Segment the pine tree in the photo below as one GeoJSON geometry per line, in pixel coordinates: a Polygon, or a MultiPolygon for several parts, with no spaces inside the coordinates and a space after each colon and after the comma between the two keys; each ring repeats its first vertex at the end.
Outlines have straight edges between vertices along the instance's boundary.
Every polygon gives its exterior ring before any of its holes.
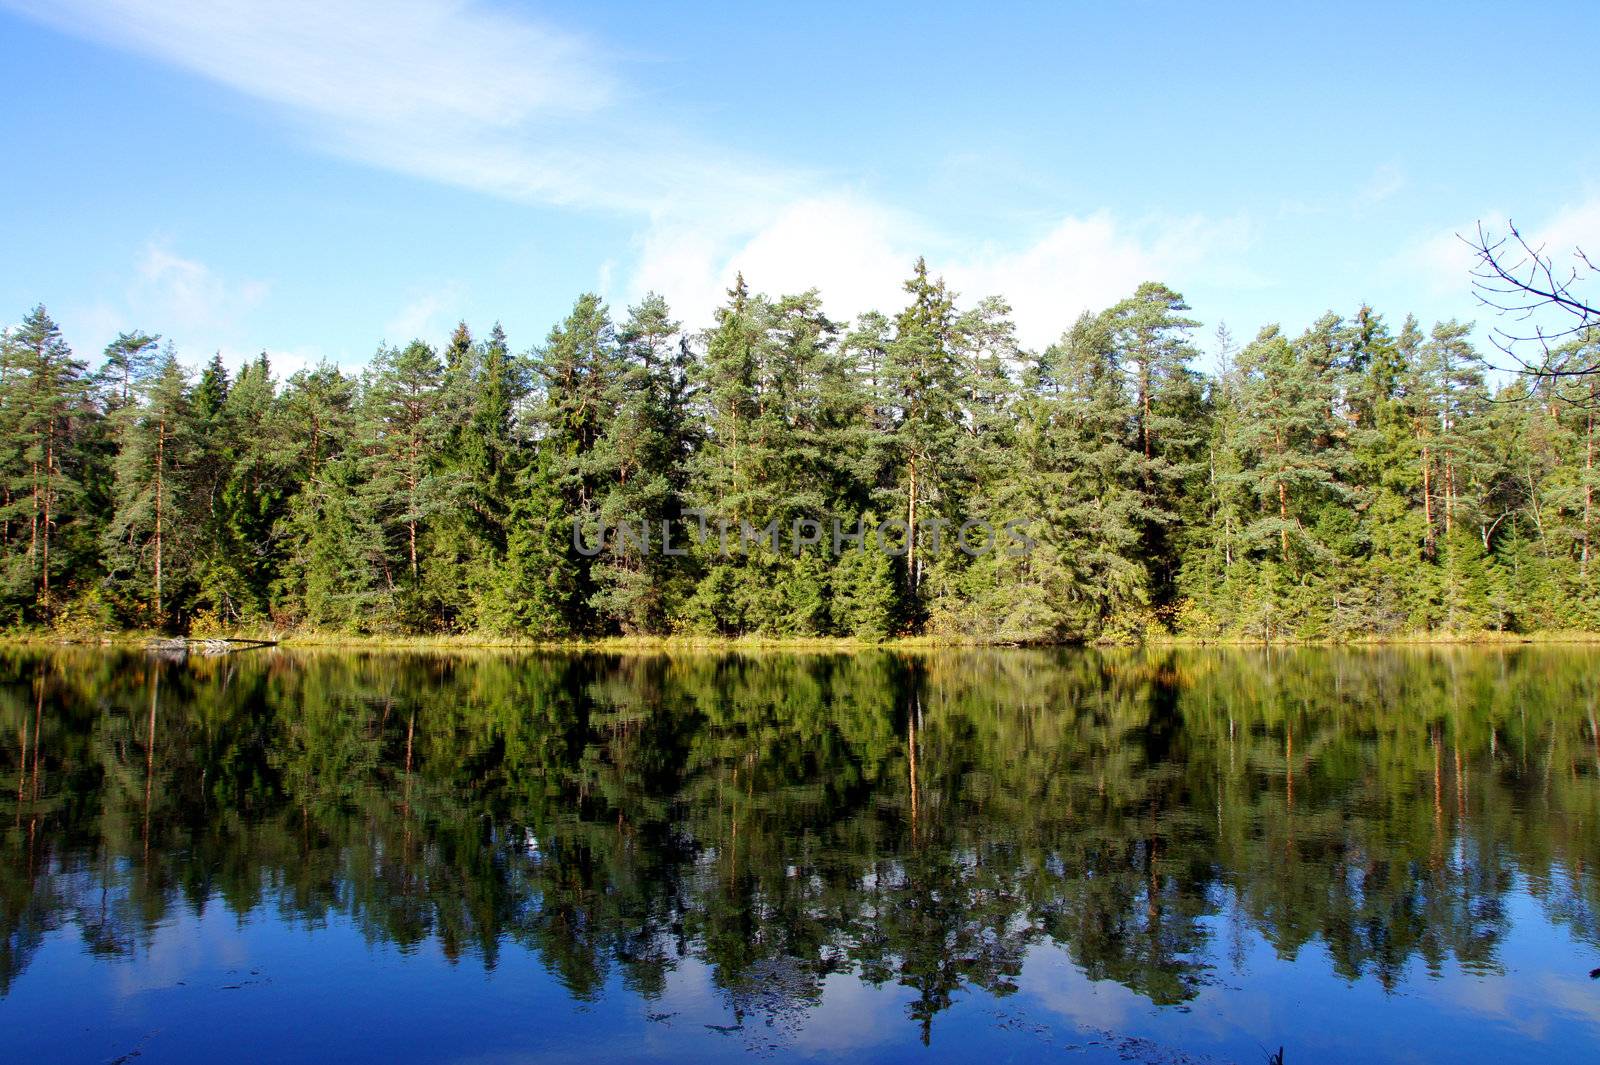
{"type": "Polygon", "coordinates": [[[134,331],[120,333],[104,350],[104,363],[95,378],[104,396],[104,406],[109,413],[134,401],[136,390],[157,366],[160,336],[134,331]]]}
{"type": "Polygon", "coordinates": [[[1108,311],[1120,357],[1134,382],[1135,418],[1144,457],[1152,462],[1166,454],[1181,450],[1181,444],[1192,436],[1169,402],[1187,388],[1192,379],[1188,365],[1194,354],[1188,335],[1200,324],[1182,314],[1190,309],[1180,294],[1158,282],[1144,282],[1129,299],[1125,299],[1108,311]]]}
{"type": "MultiPolygon", "coordinates": [[[[957,382],[960,390],[959,430],[952,455],[950,514],[986,520],[998,528],[1012,517],[1001,489],[1018,458],[1013,370],[1023,362],[1009,305],[998,297],[987,297],[957,318],[954,338],[957,382]]],[[[942,550],[925,552],[924,591],[931,619],[948,611],[946,604],[970,599],[964,588],[970,558],[964,552],[941,545],[942,550]]]]}
{"type": "Polygon", "coordinates": [[[25,616],[49,619],[54,609],[53,582],[71,561],[51,552],[69,527],[87,517],[79,510],[84,492],[82,478],[84,433],[93,416],[85,365],[76,359],[42,304],[34,308],[17,328],[6,335],[0,357],[0,425],[5,437],[2,532],[8,567],[7,583],[14,596],[27,589],[26,601],[18,604],[25,616]]]}
{"type": "MultiPolygon", "coordinates": [[[[383,351],[359,380],[328,365],[296,374],[279,391],[264,355],[231,373],[214,357],[192,384],[172,352],[142,332],[121,333],[91,379],[41,307],[4,335],[0,357],[0,605],[8,622],[216,628],[272,622],[356,631],[476,631],[546,635],[678,631],[879,636],[931,630],[1010,640],[1134,637],[1165,626],[1196,634],[1311,637],[1426,630],[1592,628],[1600,624],[1594,560],[1598,387],[1585,378],[1493,381],[1461,322],[1390,330],[1372,307],[1323,315],[1292,339],[1273,326],[1242,352],[1219,330],[1217,373],[1192,370],[1194,322],[1178,293],[1154,282],[1102,313],[1085,315],[1037,358],[1019,348],[1004,300],[990,298],[965,311],[919,260],[900,314],[865,313],[846,331],[830,320],[815,290],[768,299],[737,279],[710,332],[685,337],[658,297],[645,298],[618,331],[599,297],[586,294],[533,354],[513,356],[498,325],[480,341],[461,323],[440,355],[421,343],[383,351]],[[954,546],[966,519],[997,527],[1000,548],[972,558],[954,546]],[[1031,551],[1009,553],[1004,521],[1033,519],[1031,551]],[[904,553],[886,556],[874,543],[880,522],[904,553]],[[812,520],[821,534],[791,550],[791,536],[812,520]],[[587,543],[609,526],[598,553],[574,542],[574,518],[587,543]],[[684,555],[664,553],[663,523],[684,555]]],[[[1578,335],[1552,356],[1557,366],[1593,363],[1594,335],[1578,335]]]]}
{"type": "Polygon", "coordinates": [[[1348,456],[1333,446],[1333,383],[1330,367],[1311,355],[1305,346],[1292,345],[1275,326],[1266,328],[1239,356],[1241,418],[1235,427],[1234,442],[1246,459],[1245,468],[1233,476],[1257,498],[1262,514],[1246,532],[1259,543],[1270,537],[1277,544],[1279,564],[1290,568],[1324,554],[1327,549],[1307,527],[1307,520],[1318,500],[1350,498],[1350,490],[1339,477],[1348,468],[1348,456]],[[1292,557],[1291,543],[1298,549],[1292,557]]]}
{"type": "Polygon", "coordinates": [[[1483,424],[1480,418],[1489,401],[1482,358],[1469,342],[1470,325],[1451,320],[1435,326],[1429,341],[1422,349],[1422,373],[1435,394],[1438,422],[1435,448],[1441,484],[1443,532],[1447,537],[1459,523],[1472,521],[1477,502],[1473,495],[1480,480],[1481,447],[1475,431],[1483,424]]]}
{"type": "Polygon", "coordinates": [[[136,403],[124,409],[116,473],[115,510],[105,536],[111,581],[126,588],[139,606],[137,613],[157,628],[167,628],[180,613],[173,607],[185,580],[189,577],[195,548],[198,487],[196,462],[200,445],[188,377],[170,348],[165,351],[156,372],[144,383],[136,403]]]}
{"type": "Polygon", "coordinates": [[[1237,362],[1240,350],[1227,326],[1221,323],[1216,330],[1215,350],[1217,373],[1209,384],[1207,403],[1211,416],[1204,460],[1202,519],[1198,528],[1190,528],[1184,542],[1184,563],[1180,582],[1188,608],[1199,611],[1186,622],[1192,627],[1217,626],[1219,618],[1229,613],[1230,596],[1235,600],[1241,590],[1235,580],[1247,550],[1243,534],[1255,509],[1255,501],[1239,481],[1246,457],[1240,453],[1239,436],[1241,380],[1237,362]]]}

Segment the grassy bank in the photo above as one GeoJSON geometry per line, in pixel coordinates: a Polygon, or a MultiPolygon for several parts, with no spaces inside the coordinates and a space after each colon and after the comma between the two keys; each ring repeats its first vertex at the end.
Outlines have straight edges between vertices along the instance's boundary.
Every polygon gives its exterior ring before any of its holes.
{"type": "MultiPolygon", "coordinates": [[[[953,647],[1001,646],[993,641],[953,637],[900,637],[877,641],[848,637],[695,636],[691,635],[581,638],[556,640],[480,634],[414,635],[354,634],[308,630],[281,631],[250,629],[191,637],[197,639],[265,640],[287,648],[430,651],[483,649],[614,652],[784,650],[826,652],[847,652],[869,648],[922,649],[953,647]]],[[[171,634],[134,630],[98,632],[58,632],[43,628],[0,632],[0,643],[15,645],[141,647],[154,641],[175,639],[171,634]]]]}
{"type": "MultiPolygon", "coordinates": [[[[872,648],[914,651],[960,648],[1021,646],[1018,642],[946,636],[895,637],[879,641],[848,637],[696,636],[692,635],[613,637],[557,640],[471,634],[412,636],[338,633],[307,630],[280,631],[252,629],[194,637],[269,641],[285,648],[358,650],[441,651],[486,649],[615,653],[781,651],[844,653],[872,648]]],[[[1198,647],[1311,647],[1600,645],[1600,631],[1549,631],[1530,633],[1415,633],[1345,639],[1258,639],[1157,635],[1141,640],[1098,641],[1097,646],[1198,647]]],[[[0,643],[16,646],[79,646],[142,647],[154,641],[173,639],[171,635],[149,631],[63,632],[46,629],[0,631],[0,643]]],[[[1054,646],[1075,646],[1077,641],[1062,641],[1054,646]]]]}
{"type": "Polygon", "coordinates": [[[1403,646],[1489,646],[1600,644],[1600,632],[1576,630],[1554,630],[1524,633],[1486,632],[1458,633],[1405,633],[1344,639],[1276,638],[1268,640],[1232,637],[1202,637],[1179,635],[1158,635],[1146,637],[1142,642],[1145,646],[1199,647],[1380,647],[1403,646]]]}

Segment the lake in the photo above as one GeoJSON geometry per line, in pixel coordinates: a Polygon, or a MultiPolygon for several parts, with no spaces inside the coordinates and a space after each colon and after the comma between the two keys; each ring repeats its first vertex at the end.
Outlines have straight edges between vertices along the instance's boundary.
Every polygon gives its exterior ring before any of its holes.
{"type": "Polygon", "coordinates": [[[1296,1063],[1595,1061],[1600,1037],[1600,650],[1555,648],[1329,650],[1009,650],[728,655],[391,654],[264,650],[185,660],[95,649],[0,653],[0,1019],[5,1059],[22,1062],[679,1062],[759,1060],[1189,1062],[1296,1063]]]}

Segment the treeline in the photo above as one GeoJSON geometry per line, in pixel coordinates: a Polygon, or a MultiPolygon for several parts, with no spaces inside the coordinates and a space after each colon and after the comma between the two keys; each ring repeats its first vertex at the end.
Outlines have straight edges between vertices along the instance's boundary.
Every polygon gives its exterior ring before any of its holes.
{"type": "MultiPolygon", "coordinates": [[[[139,627],[200,631],[267,625],[371,632],[578,635],[670,633],[882,636],[921,632],[999,639],[1067,640],[1164,632],[1257,638],[1600,628],[1593,564],[1596,377],[1495,380],[1464,323],[1390,325],[1369,307],[1322,317],[1297,336],[1271,325],[1241,348],[1219,327],[1212,374],[1197,370],[1199,324],[1178,292],[1152,282],[1101,314],[1085,314],[1042,353],[1022,349],[1001,298],[965,307],[919,260],[899,314],[866,313],[849,325],[828,318],[815,291],[773,299],[750,291],[741,276],[707,332],[686,333],[660,297],[647,296],[618,323],[598,296],[584,295],[541,345],[517,355],[498,325],[479,338],[460,324],[442,352],[420,341],[382,349],[359,375],[326,364],[275,380],[266,355],[230,374],[218,357],[193,377],[156,335],[122,333],[91,374],[41,306],[5,336],[0,376],[0,614],[14,626],[139,627]],[[1027,521],[1033,550],[953,550],[961,525],[1027,521]],[[835,543],[832,524],[883,529],[890,552],[835,543]],[[790,550],[796,521],[822,523],[820,542],[790,550]],[[777,522],[779,550],[746,539],[777,522]],[[661,551],[660,523],[673,523],[677,554],[661,551]]],[[[1580,338],[1566,354],[1591,361],[1600,338],[1580,338]]]]}

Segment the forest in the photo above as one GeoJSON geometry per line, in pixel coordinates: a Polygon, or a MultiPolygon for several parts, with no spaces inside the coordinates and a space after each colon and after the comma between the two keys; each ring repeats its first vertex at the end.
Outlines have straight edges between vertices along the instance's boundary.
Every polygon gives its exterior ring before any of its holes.
{"type": "MultiPolygon", "coordinates": [[[[1597,375],[1497,373],[1465,322],[1390,321],[1368,305],[1237,341],[1223,325],[1206,331],[1178,291],[1151,281],[1101,313],[1084,313],[1042,352],[1023,349],[1002,297],[965,304],[919,259],[898,311],[831,320],[816,291],[774,297],[751,291],[741,275],[705,332],[686,331],[655,294],[620,314],[586,293],[540,343],[518,352],[498,324],[476,334],[462,322],[441,351],[422,341],[382,346],[360,373],[327,363],[278,378],[266,353],[231,372],[217,355],[195,373],[156,333],[122,332],[94,366],[73,352],[42,305],[5,333],[0,367],[0,618],[14,631],[306,632],[571,638],[615,635],[932,636],[988,641],[1134,640],[1154,635],[1263,640],[1600,630],[1593,564],[1597,375]],[[671,556],[614,536],[595,554],[580,550],[573,529],[689,521],[694,514],[738,528],[807,519],[902,523],[897,549],[719,550],[715,535],[671,556]],[[1031,551],[935,551],[939,528],[1030,519],[1031,551]]],[[[1584,331],[1555,355],[1591,365],[1600,337],[1584,331]]]]}

